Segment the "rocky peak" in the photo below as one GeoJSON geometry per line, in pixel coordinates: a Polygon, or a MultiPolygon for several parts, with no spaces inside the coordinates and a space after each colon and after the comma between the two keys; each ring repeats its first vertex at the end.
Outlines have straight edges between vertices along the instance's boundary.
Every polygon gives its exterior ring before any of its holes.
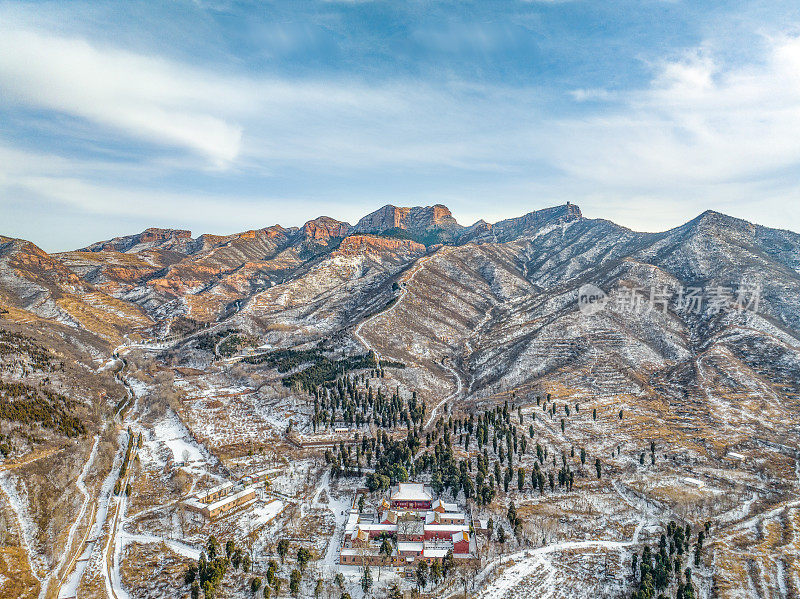
{"type": "Polygon", "coordinates": [[[192,243],[191,231],[178,229],[149,228],[142,232],[132,235],[117,237],[110,240],[103,241],[92,244],[81,250],[95,252],[105,251],[132,252],[153,248],[168,249],[183,251],[192,243]]]}
{"type": "Polygon", "coordinates": [[[744,220],[711,210],[707,210],[687,224],[689,228],[708,231],[719,230],[729,230],[751,234],[755,231],[756,225],[744,220]]]}
{"type": "Polygon", "coordinates": [[[327,245],[330,239],[345,238],[352,228],[349,223],[337,220],[327,216],[323,216],[306,222],[303,227],[302,232],[305,241],[309,241],[314,243],[327,245]]]}
{"type": "Polygon", "coordinates": [[[297,229],[294,227],[286,228],[278,224],[276,224],[265,228],[261,230],[267,237],[272,239],[286,237],[297,229]]]}
{"type": "Polygon", "coordinates": [[[533,233],[544,227],[583,219],[580,209],[577,205],[568,202],[567,204],[534,211],[519,217],[500,221],[494,224],[491,229],[492,234],[500,241],[509,241],[516,238],[533,233]]]}
{"type": "Polygon", "coordinates": [[[187,230],[153,228],[149,228],[140,234],[139,239],[139,243],[146,243],[164,241],[172,239],[191,239],[191,231],[187,230]]]}
{"type": "Polygon", "coordinates": [[[88,287],[79,277],[68,268],[31,242],[24,240],[0,236],[0,272],[7,274],[14,272],[22,276],[27,280],[54,290],[63,286],[78,288],[88,287]]]}
{"type": "Polygon", "coordinates": [[[399,207],[392,205],[387,205],[367,215],[358,221],[354,229],[357,232],[380,233],[397,230],[404,230],[414,234],[421,234],[436,228],[461,228],[447,207],[440,204],[431,206],[419,207],[399,207]]]}

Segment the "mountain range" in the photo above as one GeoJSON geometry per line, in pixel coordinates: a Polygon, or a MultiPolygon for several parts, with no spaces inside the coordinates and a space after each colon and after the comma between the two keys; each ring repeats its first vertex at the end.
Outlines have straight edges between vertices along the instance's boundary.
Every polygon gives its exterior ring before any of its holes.
{"type": "MultiPolygon", "coordinates": [[[[658,233],[636,232],[606,220],[584,218],[578,206],[567,203],[498,222],[460,225],[445,206],[407,207],[384,206],[353,224],[322,216],[297,227],[272,226],[224,236],[173,229],[153,229],[92,244],[78,250],[48,254],[30,241],[0,236],[0,391],[17,394],[8,418],[14,433],[0,433],[0,446],[21,461],[31,521],[36,523],[28,539],[21,524],[16,544],[40,547],[28,557],[33,571],[45,572],[59,557],[50,535],[64,539],[73,513],[84,497],[73,483],[99,444],[100,462],[111,468],[117,431],[130,397],[142,397],[149,419],[162,418],[164,401],[184,416],[173,382],[215,381],[222,399],[252,385],[270,418],[286,408],[281,374],[258,361],[234,363],[238,360],[277,349],[323,348],[327,355],[355,356],[369,349],[403,367],[392,373],[391,385],[411,389],[436,410],[478,411],[523,396],[529,404],[545,390],[564,403],[589,404],[603,411],[603,431],[613,431],[617,412],[634,413],[623,429],[590,442],[601,455],[619,455],[621,445],[653,447],[717,464],[732,446],[751,453],[758,476],[773,467],[765,483],[776,502],[793,497],[794,468],[758,457],[764,446],[793,456],[800,405],[800,236],[708,211],[679,227],[658,233]]],[[[186,420],[189,427],[202,426],[207,414],[186,420]]],[[[558,426],[544,421],[540,426],[556,435],[558,426]]],[[[98,493],[103,479],[97,473],[91,487],[98,493]]],[[[694,468],[681,456],[680,473],[694,468]]],[[[720,477],[716,464],[706,475],[720,477]]]]}
{"type": "Polygon", "coordinates": [[[602,219],[586,219],[576,205],[566,204],[491,224],[481,221],[469,226],[460,225],[444,205],[403,208],[387,205],[352,224],[323,216],[298,227],[272,226],[224,236],[206,234],[195,237],[187,230],[154,229],[99,242],[75,251],[48,254],[30,242],[0,236],[0,302],[7,318],[33,322],[53,321],[89,331],[113,345],[127,335],[150,337],[223,321],[262,336],[271,346],[291,346],[342,333],[393,300],[404,274],[425,256],[425,269],[414,279],[411,297],[393,312],[381,342],[387,353],[404,355],[420,341],[457,361],[475,389],[521,381],[603,353],[614,354],[601,361],[621,381],[640,391],[652,383],[626,373],[646,365],[655,372],[677,367],[703,352],[726,354],[718,367],[761,378],[765,384],[797,391],[798,347],[800,343],[800,234],[763,227],[710,211],[675,229],[660,233],[638,233],[602,219]],[[623,291],[635,289],[639,308],[647,307],[652,291],[668,289],[673,300],[683,288],[727,289],[729,303],[719,309],[682,312],[671,303],[667,310],[624,310],[617,301],[589,319],[576,310],[578,289],[589,282],[619,300],[623,291]],[[759,290],[758,310],[731,310],[741,286],[759,290]]]}
{"type": "Polygon", "coordinates": [[[659,233],[638,233],[605,220],[584,218],[578,206],[569,204],[540,210],[492,224],[460,225],[444,205],[403,208],[387,205],[352,224],[323,216],[298,227],[272,226],[224,236],[206,234],[195,237],[187,230],[153,229],[92,244],[83,249],[49,255],[30,242],[0,236],[0,301],[7,319],[35,322],[56,322],[92,333],[112,346],[127,336],[157,337],[224,323],[258,335],[270,346],[289,347],[347,333],[364,318],[380,310],[402,293],[408,297],[386,319],[373,321],[383,333],[372,341],[386,353],[417,362],[451,358],[474,393],[532,381],[578,365],[591,373],[585,385],[639,393],[674,390],[664,377],[682,381],[680,393],[702,385],[698,356],[707,356],[702,373],[731,385],[765,386],[777,393],[798,393],[800,360],[800,234],[771,229],[708,210],[680,227],[659,233]],[[727,292],[717,306],[701,305],[699,310],[679,310],[675,299],[687,288],[727,292]],[[589,283],[609,294],[608,308],[588,318],[577,309],[578,290],[589,283]],[[757,310],[735,310],[737,293],[743,288],[758,290],[757,310]],[[669,290],[668,309],[653,309],[651,294],[669,290]],[[402,292],[397,285],[423,259],[425,266],[402,292]],[[627,292],[627,309],[620,301],[627,292]],[[426,348],[416,355],[410,348],[426,348]]]}

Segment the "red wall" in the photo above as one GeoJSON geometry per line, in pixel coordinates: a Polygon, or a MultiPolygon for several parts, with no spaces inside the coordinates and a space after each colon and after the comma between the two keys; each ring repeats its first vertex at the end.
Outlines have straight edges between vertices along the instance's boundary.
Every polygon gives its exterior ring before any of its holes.
{"type": "Polygon", "coordinates": [[[453,552],[461,554],[468,553],[469,551],[469,541],[461,541],[454,544],[453,552]]]}
{"type": "Polygon", "coordinates": [[[430,501],[411,501],[401,500],[399,501],[392,501],[392,506],[394,507],[416,509],[430,509],[432,502],[430,501]]]}

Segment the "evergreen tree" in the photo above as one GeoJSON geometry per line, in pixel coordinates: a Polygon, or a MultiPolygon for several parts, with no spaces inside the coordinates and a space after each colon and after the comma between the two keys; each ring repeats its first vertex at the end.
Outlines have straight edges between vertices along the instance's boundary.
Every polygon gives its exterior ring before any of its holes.
{"type": "Polygon", "coordinates": [[[438,560],[434,560],[429,569],[430,578],[434,585],[438,584],[442,578],[442,568],[441,564],[438,560]]]}
{"type": "Polygon", "coordinates": [[[506,534],[505,530],[502,526],[498,526],[497,531],[497,540],[503,547],[506,540],[506,534]]]}
{"type": "Polygon", "coordinates": [[[428,576],[428,567],[427,563],[423,561],[419,561],[417,565],[415,575],[418,587],[418,589],[424,589],[427,584],[428,576]]]}
{"type": "Polygon", "coordinates": [[[517,514],[514,502],[512,501],[508,509],[507,514],[507,518],[512,528],[516,525],[517,519],[517,514]]]}
{"type": "Polygon", "coordinates": [[[301,573],[305,572],[306,567],[312,556],[311,552],[305,547],[300,547],[297,552],[297,562],[300,569],[301,573]]]}
{"type": "Polygon", "coordinates": [[[251,592],[255,595],[262,584],[262,581],[260,577],[255,577],[251,580],[250,584],[251,592]]]}
{"type": "Polygon", "coordinates": [[[300,589],[300,583],[302,576],[301,572],[297,569],[293,569],[290,574],[290,581],[289,586],[291,595],[296,597],[299,593],[300,589]]]}
{"type": "Polygon", "coordinates": [[[213,561],[218,553],[219,545],[215,536],[211,535],[208,539],[206,547],[209,561],[213,561]]]}
{"type": "Polygon", "coordinates": [[[286,539],[282,539],[278,541],[277,548],[277,552],[282,562],[284,562],[289,548],[289,541],[286,539]]]}
{"type": "Polygon", "coordinates": [[[442,561],[442,566],[443,576],[446,578],[454,572],[456,568],[456,564],[453,553],[452,549],[449,549],[442,561]]]}

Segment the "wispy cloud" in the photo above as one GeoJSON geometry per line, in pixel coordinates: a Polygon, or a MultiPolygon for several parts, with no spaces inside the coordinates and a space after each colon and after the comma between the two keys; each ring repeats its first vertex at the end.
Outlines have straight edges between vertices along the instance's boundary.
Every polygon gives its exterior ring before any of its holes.
{"type": "Polygon", "coordinates": [[[619,94],[620,101],[610,110],[589,118],[561,122],[556,130],[565,143],[557,143],[555,161],[573,176],[591,179],[610,185],[634,185],[655,188],[688,182],[717,184],[768,176],[782,169],[800,167],[800,37],[780,37],[770,40],[769,51],[760,64],[726,65],[701,50],[692,51],[681,60],[666,62],[659,66],[650,85],[642,90],[619,94]]]}
{"type": "Polygon", "coordinates": [[[578,102],[585,102],[598,101],[607,102],[616,98],[616,94],[604,88],[587,88],[585,89],[577,89],[569,92],[572,97],[578,102]]]}
{"type": "Polygon", "coordinates": [[[206,157],[217,167],[226,167],[236,163],[251,167],[270,168],[275,165],[315,164],[317,168],[366,167],[382,164],[438,164],[482,168],[496,159],[486,152],[488,137],[502,137],[497,128],[512,109],[522,118],[521,93],[481,86],[465,86],[458,82],[436,84],[397,80],[370,85],[348,77],[309,80],[253,76],[230,76],[163,59],[107,47],[96,47],[85,39],[64,37],[44,32],[19,29],[0,36],[0,89],[4,93],[1,103],[46,109],[80,118],[118,134],[188,150],[206,157]]]}
{"type": "Polygon", "coordinates": [[[211,82],[196,70],[160,59],[109,48],[98,48],[82,39],[61,37],[27,30],[10,30],[0,35],[0,87],[6,102],[47,109],[89,120],[97,125],[113,128],[130,136],[190,149],[208,157],[217,165],[223,166],[236,158],[240,151],[242,127],[219,115],[224,104],[241,102],[241,97],[228,93],[219,80],[211,82]]]}
{"type": "MultiPolygon", "coordinates": [[[[0,212],[13,204],[17,221],[36,218],[20,202],[56,207],[80,217],[180,225],[232,231],[280,222],[295,225],[322,212],[353,219],[380,202],[417,203],[445,201],[468,218],[500,218],[568,200],[579,203],[587,214],[613,218],[636,228],[659,229],[711,207],[762,222],[800,228],[800,213],[774,208],[758,213],[756,197],[777,208],[798,193],[791,174],[800,168],[800,38],[770,37],[744,63],[708,50],[721,44],[691,42],[698,47],[662,61],[640,60],[646,78],[638,81],[570,75],[568,85],[547,79],[560,69],[556,60],[532,74],[516,67],[525,61],[548,63],[559,39],[537,44],[548,35],[546,20],[536,12],[536,31],[511,29],[504,24],[464,21],[462,13],[404,28],[415,51],[443,62],[442,70],[368,71],[357,61],[333,69],[316,53],[348,34],[349,21],[337,22],[321,44],[318,31],[289,37],[281,52],[264,51],[264,37],[306,25],[266,23],[241,45],[251,44],[258,50],[242,58],[242,47],[221,49],[214,60],[201,61],[183,47],[157,50],[92,33],[92,26],[66,28],[30,19],[27,13],[8,19],[0,36],[0,109],[15,118],[0,129],[0,212]],[[319,61],[318,69],[271,68],[283,57],[298,54],[300,63],[319,61]],[[90,129],[91,152],[73,137],[90,129]],[[449,69],[459,60],[475,64],[472,70],[449,69]],[[495,78],[470,75],[496,66],[495,78]]],[[[340,58],[354,47],[369,59],[376,39],[367,35],[362,40],[342,40],[340,58]]],[[[202,13],[203,27],[216,32],[214,17],[202,13]]],[[[382,24],[392,40],[394,23],[382,24]]]]}

